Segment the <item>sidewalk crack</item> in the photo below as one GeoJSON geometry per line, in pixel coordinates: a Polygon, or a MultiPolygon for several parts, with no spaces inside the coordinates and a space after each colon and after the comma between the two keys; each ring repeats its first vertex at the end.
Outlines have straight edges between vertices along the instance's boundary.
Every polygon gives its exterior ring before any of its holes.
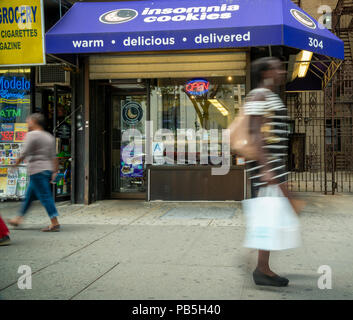
{"type": "Polygon", "coordinates": [[[115,264],[109,269],[97,278],[91,282],[81,290],[70,298],[67,300],[71,300],[73,299],[81,293],[86,290],[93,284],[99,280],[111,271],[121,263],[119,262],[115,264]]]}
{"type": "MultiPolygon", "coordinates": [[[[101,237],[89,243],[78,249],[59,259],[37,270],[33,272],[32,271],[32,276],[49,267],[54,265],[67,258],[83,250],[91,245],[96,242],[99,241],[104,238],[121,229],[123,229],[123,226],[119,226],[119,227],[101,237]]],[[[12,286],[17,284],[17,281],[15,281],[6,286],[2,288],[0,288],[0,292],[5,290],[11,287],[12,286]]]]}

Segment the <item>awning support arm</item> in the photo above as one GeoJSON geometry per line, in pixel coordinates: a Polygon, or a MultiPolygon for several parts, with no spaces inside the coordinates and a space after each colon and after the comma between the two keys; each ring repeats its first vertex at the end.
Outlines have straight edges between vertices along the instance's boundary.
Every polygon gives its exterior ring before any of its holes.
{"type": "Polygon", "coordinates": [[[79,71],[79,69],[78,65],[73,64],[67,61],[56,56],[51,54],[46,54],[49,56],[57,60],[74,68],[76,73],[77,72],[79,71]]]}
{"type": "Polygon", "coordinates": [[[322,82],[323,89],[326,88],[326,87],[331,80],[333,78],[337,71],[340,67],[342,63],[342,60],[338,60],[337,62],[334,60],[333,59],[330,65],[326,71],[324,75],[324,78],[322,82]]]}
{"type": "Polygon", "coordinates": [[[324,79],[315,72],[313,70],[309,68],[309,71],[313,73],[315,75],[321,80],[322,80],[324,79]]]}
{"type": "Polygon", "coordinates": [[[324,75],[326,73],[323,71],[318,67],[314,64],[311,64],[312,66],[324,75]]]}
{"type": "MultiPolygon", "coordinates": [[[[321,63],[328,68],[330,66],[325,63],[326,60],[321,60],[314,56],[314,58],[316,61],[321,63]]],[[[332,60],[333,59],[329,59],[326,55],[326,58],[328,58],[328,61],[331,62],[332,60]]]]}

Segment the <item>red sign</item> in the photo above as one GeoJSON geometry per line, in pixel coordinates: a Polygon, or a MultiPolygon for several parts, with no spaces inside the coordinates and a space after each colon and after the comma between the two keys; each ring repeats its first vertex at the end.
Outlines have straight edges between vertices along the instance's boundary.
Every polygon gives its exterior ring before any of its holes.
{"type": "Polygon", "coordinates": [[[15,141],[17,142],[24,141],[27,133],[26,131],[16,131],[15,134],[15,141]]]}
{"type": "Polygon", "coordinates": [[[13,141],[14,133],[13,131],[2,131],[0,132],[1,134],[1,141],[7,142],[11,142],[13,141]]]}

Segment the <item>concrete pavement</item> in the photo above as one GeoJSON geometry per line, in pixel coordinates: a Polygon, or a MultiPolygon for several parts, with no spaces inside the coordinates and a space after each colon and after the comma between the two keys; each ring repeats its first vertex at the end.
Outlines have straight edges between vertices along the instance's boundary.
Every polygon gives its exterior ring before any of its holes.
{"type": "MultiPolygon", "coordinates": [[[[58,204],[62,231],[58,233],[41,233],[40,229],[48,224],[49,220],[39,204],[35,204],[22,227],[11,231],[12,246],[0,247],[0,299],[204,299],[246,300],[267,299],[353,299],[353,293],[353,231],[352,195],[327,196],[307,193],[304,198],[309,202],[301,216],[303,246],[297,249],[271,253],[271,265],[274,271],[290,279],[289,286],[284,288],[259,287],[254,285],[251,274],[256,262],[256,251],[243,248],[244,224],[240,203],[233,202],[217,203],[177,203],[112,200],[102,201],[87,207],[65,203],[58,204]],[[225,219],[209,218],[202,219],[183,217],[165,218],[165,214],[173,208],[225,208],[234,210],[234,216],[225,219]],[[29,265],[32,271],[32,290],[19,290],[17,283],[20,276],[17,269],[22,265],[29,265]],[[332,270],[332,289],[322,290],[318,288],[318,267],[328,265],[332,270]]],[[[5,202],[0,204],[0,212],[5,219],[13,216],[18,208],[19,203],[5,202]]]]}

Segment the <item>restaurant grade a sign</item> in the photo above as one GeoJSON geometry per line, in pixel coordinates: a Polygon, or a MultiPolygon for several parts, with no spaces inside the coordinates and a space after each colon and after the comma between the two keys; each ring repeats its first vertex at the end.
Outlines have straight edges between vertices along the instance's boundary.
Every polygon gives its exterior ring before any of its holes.
{"type": "Polygon", "coordinates": [[[0,0],[0,66],[13,66],[40,65],[45,64],[44,27],[43,0],[0,0]]]}

